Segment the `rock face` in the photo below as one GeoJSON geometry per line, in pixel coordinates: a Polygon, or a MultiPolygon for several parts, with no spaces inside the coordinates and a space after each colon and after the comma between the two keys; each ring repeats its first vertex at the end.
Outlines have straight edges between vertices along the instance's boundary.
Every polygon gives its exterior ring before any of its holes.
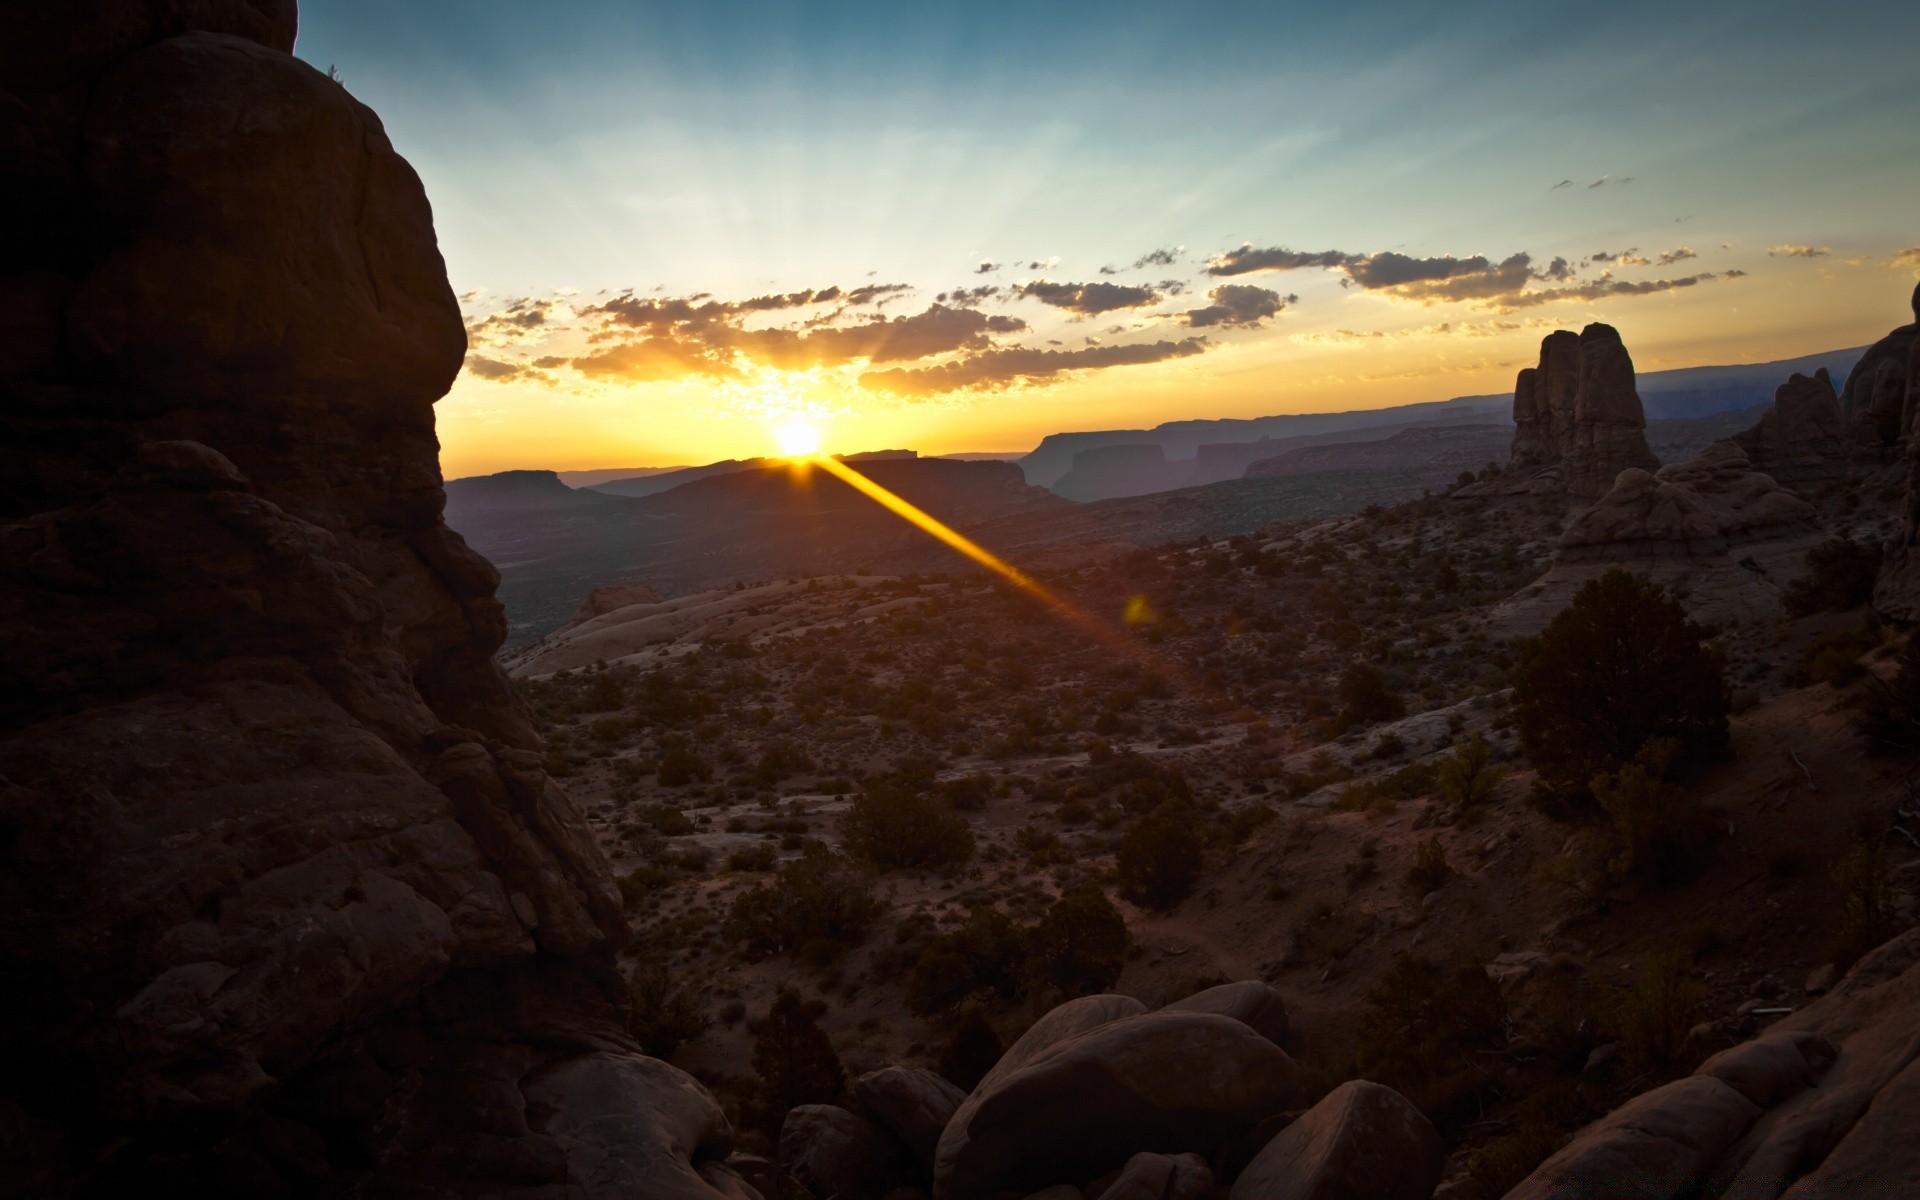
{"type": "Polygon", "coordinates": [[[1495,609],[1495,617],[1508,632],[1532,632],[1543,626],[1587,580],[1618,566],[1643,574],[1673,590],[1696,619],[1717,623],[1770,618],[1778,613],[1781,585],[1800,574],[1806,550],[1819,539],[1814,509],[1766,474],[1754,471],[1740,445],[1731,440],[1713,443],[1692,460],[1651,473],[1634,468],[1622,472],[1606,495],[1569,522],[1548,575],[1495,609]]]}
{"type": "Polygon", "coordinates": [[[202,1196],[331,1189],[454,1195],[482,1177],[502,1196],[559,1186],[608,1195],[646,1173],[660,1196],[741,1194],[724,1170],[726,1121],[690,1077],[642,1056],[623,1032],[614,954],[626,934],[617,890],[576,809],[542,769],[537,737],[492,657],[504,633],[494,570],[444,526],[432,407],[459,369],[465,341],[420,184],[369,111],[332,80],[293,58],[292,0],[114,0],[88,5],[10,5],[0,17],[0,77],[9,178],[0,200],[15,236],[0,251],[0,657],[0,996],[13,1050],[0,1068],[0,1140],[30,1150],[23,1176],[50,1190],[193,1187],[202,1196]]]}
{"type": "Polygon", "coordinates": [[[1218,985],[1164,1006],[1163,1011],[1212,1012],[1238,1020],[1277,1045],[1283,1042],[1288,1032],[1289,1020],[1284,998],[1274,989],[1259,981],[1240,981],[1218,985]]]}
{"type": "Polygon", "coordinates": [[[1842,408],[1826,372],[1823,368],[1812,377],[1796,373],[1776,390],[1773,403],[1755,427],[1730,439],[1744,451],[1753,467],[1788,485],[1827,481],[1843,476],[1848,468],[1852,449],[1842,408]]]}
{"type": "Polygon", "coordinates": [[[1913,298],[1914,322],[1900,326],[1869,348],[1852,370],[1838,399],[1851,436],[1858,444],[1887,451],[1910,433],[1915,405],[1909,389],[1911,358],[1920,330],[1920,285],[1913,298]]]}
{"type": "Polygon", "coordinates": [[[943,1200],[968,1200],[1002,1191],[1031,1191],[1061,1183],[1081,1183],[1122,1164],[1136,1152],[1197,1153],[1210,1160],[1222,1159],[1262,1122],[1298,1102],[1299,1088],[1295,1066],[1285,1053],[1238,1021],[1214,1014],[1164,1011],[1110,1021],[1050,1044],[1005,1073],[996,1067],[954,1115],[938,1144],[934,1193],[943,1200]]]}
{"type": "Polygon", "coordinates": [[[1538,366],[1521,370],[1517,379],[1513,415],[1516,428],[1510,456],[1512,465],[1531,478],[1551,470],[1547,490],[1563,490],[1578,497],[1602,495],[1626,468],[1656,469],[1659,464],[1646,441],[1644,410],[1636,390],[1633,364],[1616,330],[1596,322],[1577,334],[1560,330],[1543,339],[1538,366]]]}
{"type": "Polygon", "coordinates": [[[939,1136],[967,1094],[939,1075],[923,1069],[889,1066],[860,1076],[852,1088],[859,1108],[880,1126],[890,1132],[912,1151],[924,1174],[930,1177],[939,1136]]]}
{"type": "Polygon", "coordinates": [[[558,632],[564,633],[600,616],[636,605],[661,603],[663,598],[653,588],[643,585],[627,584],[597,587],[588,592],[570,623],[558,632]]]}
{"type": "Polygon", "coordinates": [[[1418,1109],[1392,1089],[1366,1081],[1351,1081],[1337,1088],[1268,1143],[1234,1182],[1230,1200],[1345,1200],[1355,1196],[1374,1200],[1428,1200],[1439,1182],[1446,1154],[1438,1132],[1418,1109]]]}
{"type": "Polygon", "coordinates": [[[1557,1200],[1596,1195],[1650,1197],[1710,1195],[1736,1200],[1840,1196],[1876,1200],[1920,1194],[1920,1148],[1910,1134],[1920,1120],[1920,929],[1898,937],[1861,960],[1831,993],[1754,1040],[1710,1058],[1694,1075],[1642,1095],[1583,1131],[1510,1194],[1508,1200],[1557,1200]]]}
{"type": "Polygon", "coordinates": [[[879,1200],[914,1177],[906,1148],[873,1122],[834,1105],[799,1105],[788,1112],[780,1132],[780,1155],[789,1173],[815,1196],[835,1200],[879,1200]]]}
{"type": "MultiPolygon", "coordinates": [[[[1906,464],[1908,477],[1903,529],[1899,540],[1891,549],[1875,590],[1874,607],[1884,614],[1902,620],[1920,620],[1920,439],[1911,435],[1920,405],[1920,337],[1915,337],[1909,345],[1906,367],[1907,391],[1906,410],[1906,464]]],[[[1916,285],[1912,303],[1916,328],[1920,328],[1920,285],[1916,285]]]]}

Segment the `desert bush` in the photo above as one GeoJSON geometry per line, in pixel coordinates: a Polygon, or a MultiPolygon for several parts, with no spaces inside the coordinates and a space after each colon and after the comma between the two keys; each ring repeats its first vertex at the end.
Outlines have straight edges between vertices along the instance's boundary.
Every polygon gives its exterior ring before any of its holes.
{"type": "Polygon", "coordinates": [[[834,1104],[844,1099],[846,1088],[845,1070],[828,1036],[818,1027],[817,1019],[827,1011],[823,1002],[804,1002],[797,991],[788,987],[779,993],[767,1015],[749,1026],[754,1036],[751,1064],[757,1079],[745,1113],[748,1122],[776,1136],[789,1109],[804,1104],[834,1104]]]}
{"type": "Polygon", "coordinates": [[[1846,538],[1836,538],[1813,547],[1807,554],[1805,574],[1789,582],[1782,592],[1782,605],[1790,615],[1800,617],[1823,611],[1843,611],[1864,605],[1871,599],[1881,560],[1881,551],[1877,546],[1860,544],[1846,538]]]}
{"type": "Polygon", "coordinates": [[[1147,817],[1134,824],[1121,839],[1116,862],[1120,894],[1131,902],[1153,909],[1169,909],[1190,895],[1201,873],[1205,850],[1196,829],[1197,815],[1185,805],[1163,804],[1147,817]]]}
{"type": "Polygon", "coordinates": [[[700,1036],[709,1024],[698,1003],[698,997],[691,989],[674,987],[669,973],[663,964],[651,963],[636,969],[629,987],[629,1030],[647,1054],[666,1060],[683,1044],[700,1036]]]}
{"type": "Polygon", "coordinates": [[[1444,847],[1437,834],[1427,839],[1418,846],[1414,861],[1409,867],[1406,877],[1409,888],[1415,895],[1423,896],[1444,886],[1455,873],[1446,856],[1444,847]]]}
{"type": "Polygon", "coordinates": [[[859,943],[883,906],[872,894],[872,879],[855,863],[818,842],[808,842],[798,859],[783,866],[771,883],[758,885],[735,898],[723,929],[724,935],[753,957],[804,949],[810,957],[832,957],[838,950],[859,943]]]}
{"type": "Polygon", "coordinates": [[[943,1049],[937,1065],[938,1073],[962,1089],[971,1092],[1004,1054],[1004,1047],[984,1008],[976,1003],[964,1006],[952,1033],[943,1049]]]}
{"type": "Polygon", "coordinates": [[[675,874],[671,869],[663,866],[649,864],[640,866],[618,878],[617,882],[625,907],[630,911],[643,903],[652,892],[669,885],[675,880],[675,874]]]}
{"type": "Polygon", "coordinates": [[[1585,1122],[1586,1113],[1576,1091],[1563,1084],[1548,1087],[1522,1101],[1517,1107],[1514,1127],[1469,1151],[1465,1159],[1470,1177],[1479,1185],[1483,1195],[1493,1197],[1504,1196],[1571,1139],[1572,1132],[1585,1122]]]}
{"type": "Polygon", "coordinates": [[[1730,700],[1720,659],[1704,643],[1709,631],[1689,620],[1682,609],[1655,584],[1617,568],[1586,584],[1539,636],[1527,642],[1514,677],[1514,716],[1524,747],[1540,775],[1549,809],[1580,816],[1596,811],[1590,784],[1596,775],[1620,770],[1653,738],[1670,738],[1677,744],[1670,766],[1679,767],[1721,753],[1727,744],[1730,700]]]}
{"type": "Polygon", "coordinates": [[[1068,891],[1055,901],[1029,934],[1027,967],[1033,987],[1054,989],[1068,998],[1105,991],[1118,978],[1131,942],[1124,920],[1096,884],[1084,883],[1068,891]]]}
{"type": "Polygon", "coordinates": [[[1405,715],[1406,707],[1401,697],[1390,688],[1384,675],[1376,668],[1366,662],[1354,662],[1347,667],[1338,681],[1337,692],[1341,705],[1339,720],[1347,727],[1396,720],[1405,715]]]}
{"type": "Polygon", "coordinates": [[[1868,673],[1859,659],[1876,645],[1876,638],[1863,628],[1826,634],[1814,640],[1803,654],[1800,665],[1790,680],[1797,687],[1823,682],[1837,688],[1846,686],[1868,673]]]}
{"type": "Polygon", "coordinates": [[[1893,674],[1886,679],[1870,673],[1856,701],[1856,727],[1867,739],[1869,754],[1908,755],[1920,750],[1920,641],[1910,640],[1899,653],[1893,674]]]}
{"type": "Polygon", "coordinates": [[[917,1012],[925,1014],[948,1009],[975,992],[990,991],[1005,1001],[1019,998],[1024,988],[1027,931],[1018,926],[1007,914],[987,904],[974,908],[964,923],[931,941],[915,965],[908,986],[909,1005],[917,1012]]]}
{"type": "Polygon", "coordinates": [[[1667,885],[1688,877],[1697,866],[1716,829],[1710,814],[1689,791],[1666,780],[1670,761],[1679,750],[1673,739],[1657,738],[1646,743],[1633,761],[1591,780],[1590,790],[1607,821],[1610,847],[1608,870],[1615,875],[1635,877],[1667,885]]]}
{"type": "Polygon", "coordinates": [[[842,841],[849,851],[882,866],[905,868],[958,866],[974,856],[976,841],[964,818],[953,812],[927,772],[905,771],[866,780],[840,824],[842,841]]]}
{"type": "Polygon", "coordinates": [[[717,711],[718,703],[712,695],[700,689],[696,683],[682,678],[669,669],[660,668],[640,676],[628,697],[628,704],[635,716],[648,724],[673,725],[700,719],[717,711]]]}
{"type": "Polygon", "coordinates": [[[1697,1015],[1706,997],[1706,987],[1691,977],[1686,960],[1676,952],[1655,953],[1644,965],[1634,985],[1616,991],[1602,1013],[1608,1030],[1620,1041],[1629,1062],[1639,1070],[1671,1071],[1679,1065],[1697,1015]]]}
{"type": "Polygon", "coordinates": [[[1437,768],[1435,782],[1440,795],[1450,804],[1460,809],[1472,808],[1484,800],[1498,784],[1504,773],[1492,760],[1492,750],[1485,738],[1477,734],[1455,746],[1452,753],[1437,768]]]}
{"type": "Polygon", "coordinates": [[[1473,1065],[1474,1052],[1495,1047],[1503,1042],[1507,1009],[1499,990],[1480,965],[1468,964],[1449,975],[1432,962],[1402,951],[1368,995],[1360,1019],[1356,1049],[1357,1066],[1366,1077],[1397,1089],[1440,1124],[1480,1097],[1488,1079],[1473,1065]]]}
{"type": "Polygon", "coordinates": [[[726,868],[731,871],[750,872],[765,872],[774,870],[778,863],[778,856],[773,844],[763,842],[755,845],[734,850],[729,853],[725,861],[726,868]]]}
{"type": "Polygon", "coordinates": [[[1830,876],[1841,892],[1843,911],[1841,924],[1828,951],[1835,966],[1843,972],[1859,958],[1899,932],[1905,923],[1896,914],[1897,897],[1885,836],[1865,821],[1849,853],[1831,867],[1830,876]]]}
{"type": "Polygon", "coordinates": [[[683,786],[697,781],[704,782],[711,781],[713,775],[712,766],[684,745],[668,748],[661,757],[658,769],[658,781],[662,786],[673,787],[683,786]]]}

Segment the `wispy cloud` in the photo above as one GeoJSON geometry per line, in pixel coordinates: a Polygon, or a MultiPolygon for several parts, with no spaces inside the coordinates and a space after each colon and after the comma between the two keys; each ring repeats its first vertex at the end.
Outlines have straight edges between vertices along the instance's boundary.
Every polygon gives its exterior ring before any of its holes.
{"type": "Polygon", "coordinates": [[[1275,291],[1252,285],[1225,284],[1208,291],[1209,305],[1191,310],[1184,314],[1187,325],[1197,328],[1216,326],[1241,327],[1256,327],[1299,300],[1297,295],[1281,295],[1275,291]]]}
{"type": "Polygon", "coordinates": [[[1120,366],[1149,364],[1201,354],[1209,343],[1202,337],[1179,340],[1127,345],[1100,345],[1071,350],[1012,347],[987,351],[944,364],[870,372],[859,377],[862,386],[906,396],[922,396],[970,390],[999,390],[1018,383],[1048,380],[1065,373],[1120,366]]]}
{"type": "Polygon", "coordinates": [[[1073,283],[1038,280],[1015,287],[1014,294],[1023,298],[1035,299],[1046,305],[1083,316],[1151,306],[1162,300],[1162,292],[1154,287],[1145,285],[1127,285],[1101,282],[1073,283]]]}
{"type": "Polygon", "coordinates": [[[1775,257],[1816,258],[1829,256],[1831,252],[1829,248],[1787,243],[1773,246],[1769,250],[1769,256],[1775,257]]]}

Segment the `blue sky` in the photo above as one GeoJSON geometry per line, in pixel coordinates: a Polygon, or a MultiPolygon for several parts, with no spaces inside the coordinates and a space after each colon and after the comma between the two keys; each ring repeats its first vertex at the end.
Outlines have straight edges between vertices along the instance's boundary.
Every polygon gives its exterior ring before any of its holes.
{"type": "MultiPolygon", "coordinates": [[[[1772,357],[1866,341],[1897,321],[1914,272],[1896,256],[1920,243],[1920,90],[1905,6],[1434,4],[1295,5],[384,3],[308,1],[297,51],[374,107],[427,184],[452,279],[476,313],[526,297],[617,292],[734,297],[885,281],[913,287],[889,312],[918,311],[944,290],[980,282],[1184,282],[1100,340],[1167,339],[1149,320],[1209,291],[1208,260],[1241,244],[1356,256],[1393,252],[1421,261],[1528,254],[1537,271],[1563,256],[1589,279],[1629,276],[1590,257],[1638,250],[1646,281],[1711,274],[1711,282],[1592,305],[1577,297],[1530,307],[1527,320],[1618,323],[1645,367],[1772,357]],[[1174,260],[1131,265],[1162,249],[1174,260]]],[[[1336,270],[1296,270],[1244,279],[1295,300],[1274,317],[1207,336],[1207,351],[1183,363],[1091,369],[982,387],[929,405],[855,393],[839,378],[803,382],[848,436],[915,435],[935,449],[990,448],[1050,427],[1099,427],[1159,418],[1364,406],[1501,388],[1541,333],[1531,323],[1465,349],[1417,345],[1411,331],[1470,322],[1487,307],[1363,288],[1336,270]],[[1392,335],[1393,383],[1345,367],[1332,348],[1339,333],[1392,335]]],[[[449,443],[516,425],[524,414],[654,418],[661,438],[622,441],[618,453],[696,458],[745,431],[726,422],[691,433],[688,388],[586,381],[566,371],[465,380],[441,410],[449,443]]],[[[1093,335],[1088,314],[1058,312],[1027,298],[982,303],[1023,317],[1028,330],[993,345],[1078,345],[1093,335]]],[[[491,347],[497,361],[525,363],[556,346],[537,340],[491,347]]]]}

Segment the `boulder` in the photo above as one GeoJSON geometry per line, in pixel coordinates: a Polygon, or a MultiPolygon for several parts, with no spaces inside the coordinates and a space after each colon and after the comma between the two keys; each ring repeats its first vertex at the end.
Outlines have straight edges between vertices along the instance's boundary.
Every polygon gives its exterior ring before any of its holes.
{"type": "Polygon", "coordinates": [[[1296,1070],[1289,1056],[1239,1021],[1214,1014],[1161,1011],[1112,1021],[1047,1046],[1009,1071],[992,1073],[956,1112],[943,1134],[936,1153],[935,1192],[943,1200],[965,1200],[1005,1190],[1031,1190],[1061,1182],[1081,1182],[1120,1165],[1140,1150],[1171,1154],[1194,1151],[1210,1161],[1227,1153],[1260,1122],[1292,1106],[1300,1097],[1296,1070]]]}
{"type": "Polygon", "coordinates": [[[1425,1200],[1439,1184],[1446,1152],[1437,1131],[1418,1109],[1392,1089],[1366,1081],[1354,1081],[1341,1085],[1271,1140],[1233,1182],[1231,1200],[1425,1200]]]}
{"type": "Polygon", "coordinates": [[[1066,1002],[1048,1011],[1007,1049],[974,1089],[976,1095],[1058,1044],[1104,1024],[1145,1013],[1146,1006],[1134,998],[1116,994],[1095,994],[1066,1002]]]}
{"type": "Polygon", "coordinates": [[[912,1151],[924,1172],[931,1172],[938,1140],[950,1118],[967,1096],[965,1092],[936,1073],[922,1069],[889,1066],[860,1076],[853,1085],[853,1095],[861,1112],[895,1136],[912,1151]]]}
{"type": "Polygon", "coordinates": [[[1172,1156],[1143,1152],[1131,1157],[1110,1185],[1090,1196],[1088,1200],[1206,1200],[1213,1190],[1213,1175],[1206,1162],[1197,1155],[1189,1153],[1172,1156]]]}
{"type": "Polygon", "coordinates": [[[671,1065],[641,1056],[596,1053],[574,1058],[535,1077],[523,1090],[532,1124],[566,1156],[564,1182],[588,1195],[644,1194],[659,1200],[712,1200],[717,1195],[742,1200],[758,1196],[725,1162],[731,1148],[731,1130],[718,1105],[695,1080],[671,1065]]]}
{"type": "Polygon", "coordinates": [[[1695,1074],[1716,1078],[1729,1085],[1761,1109],[1770,1108],[1803,1089],[1814,1085],[1834,1062],[1839,1050],[1822,1035],[1804,1030],[1774,1030],[1761,1037],[1723,1051],[1708,1059],[1695,1074]]]}
{"type": "Polygon", "coordinates": [[[1716,1078],[1697,1074],[1646,1092],[1580,1132],[1570,1144],[1548,1158],[1534,1173],[1506,1195],[1506,1200],[1569,1200],[1598,1196],[1655,1200],[1694,1195],[1711,1167],[1750,1127],[1762,1110],[1730,1085],[1716,1078]]]}
{"type": "Polygon", "coordinates": [[[835,1105],[799,1105],[788,1112],[780,1132],[779,1153],[789,1173],[820,1200],[880,1200],[898,1187],[910,1185],[915,1173],[908,1149],[877,1124],[835,1105]]]}
{"type": "Polygon", "coordinates": [[[1284,998],[1275,990],[1261,981],[1239,981],[1218,985],[1164,1006],[1162,1011],[1210,1012],[1236,1019],[1277,1045],[1282,1043],[1288,1033],[1289,1021],[1284,998]]]}

